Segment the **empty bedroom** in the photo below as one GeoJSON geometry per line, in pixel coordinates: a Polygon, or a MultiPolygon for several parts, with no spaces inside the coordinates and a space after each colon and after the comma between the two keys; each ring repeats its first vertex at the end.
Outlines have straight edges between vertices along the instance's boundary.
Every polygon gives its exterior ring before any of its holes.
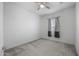
{"type": "Polygon", "coordinates": [[[79,16],[79,3],[77,2],[0,2],[0,12],[3,12],[3,43],[2,48],[4,57],[5,56],[78,56],[79,54],[79,35],[78,37],[79,33],[79,22],[78,18],[79,20],[78,14],[79,16]],[[4,10],[1,10],[2,9],[4,10]]]}

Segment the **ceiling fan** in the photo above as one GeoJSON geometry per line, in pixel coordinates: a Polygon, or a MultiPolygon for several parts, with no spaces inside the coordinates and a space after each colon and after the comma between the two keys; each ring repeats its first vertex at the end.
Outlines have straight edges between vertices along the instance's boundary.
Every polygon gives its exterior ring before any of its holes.
{"type": "Polygon", "coordinates": [[[40,8],[45,8],[49,9],[51,8],[47,5],[50,3],[46,2],[35,2],[38,6],[37,10],[42,9],[40,8]]]}
{"type": "MultiPolygon", "coordinates": [[[[39,10],[43,8],[51,9],[50,4],[51,6],[50,2],[34,2],[38,5],[37,10],[39,10]]],[[[64,2],[59,2],[57,3],[62,4],[64,2]]]]}

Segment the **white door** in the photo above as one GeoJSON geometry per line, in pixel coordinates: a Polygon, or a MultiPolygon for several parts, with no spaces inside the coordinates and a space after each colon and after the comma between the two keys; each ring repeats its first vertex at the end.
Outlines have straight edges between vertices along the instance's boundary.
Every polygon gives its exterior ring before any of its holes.
{"type": "Polygon", "coordinates": [[[2,51],[3,45],[3,4],[4,3],[0,2],[0,56],[4,55],[3,54],[3,49],[2,51]]]}

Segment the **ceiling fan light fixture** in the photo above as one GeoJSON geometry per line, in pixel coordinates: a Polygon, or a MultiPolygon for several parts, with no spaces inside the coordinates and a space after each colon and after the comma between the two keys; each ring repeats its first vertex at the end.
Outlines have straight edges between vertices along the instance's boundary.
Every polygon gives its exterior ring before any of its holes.
{"type": "Polygon", "coordinates": [[[41,3],[40,8],[44,8],[45,6],[42,4],[41,3]]]}

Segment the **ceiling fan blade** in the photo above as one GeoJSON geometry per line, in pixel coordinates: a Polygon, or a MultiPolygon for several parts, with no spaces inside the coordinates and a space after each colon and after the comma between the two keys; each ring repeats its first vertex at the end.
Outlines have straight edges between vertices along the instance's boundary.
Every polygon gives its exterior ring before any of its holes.
{"type": "Polygon", "coordinates": [[[40,6],[39,8],[36,9],[39,10],[40,10],[40,6]]]}
{"type": "Polygon", "coordinates": [[[51,8],[48,6],[44,6],[49,9],[51,8]]]}
{"type": "Polygon", "coordinates": [[[48,2],[46,2],[42,4],[47,8],[50,9],[50,7],[46,5],[48,5],[48,2]]]}

